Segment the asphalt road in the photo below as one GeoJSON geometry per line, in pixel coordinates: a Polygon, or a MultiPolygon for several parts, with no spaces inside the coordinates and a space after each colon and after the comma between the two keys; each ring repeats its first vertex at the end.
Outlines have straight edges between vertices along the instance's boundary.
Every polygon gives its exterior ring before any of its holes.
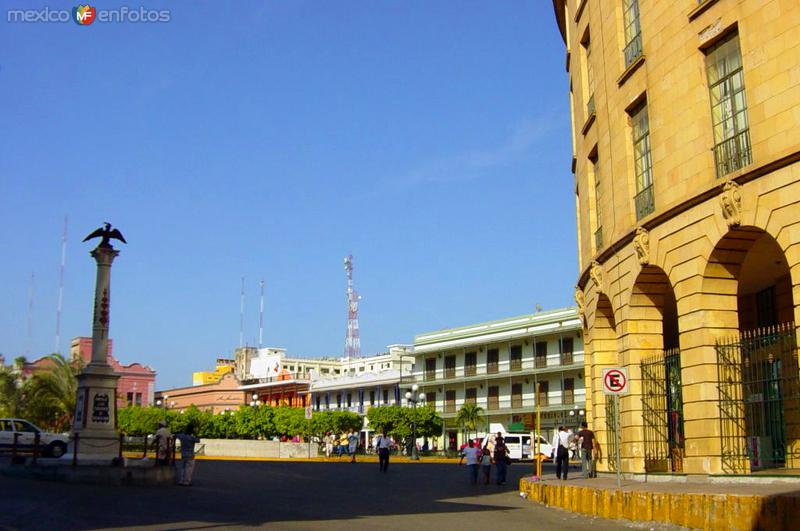
{"type": "Polygon", "coordinates": [[[392,464],[387,474],[381,474],[376,463],[338,463],[198,461],[193,487],[164,486],[152,487],[73,485],[0,476],[0,529],[53,529],[58,530],[120,528],[141,529],[174,529],[249,528],[330,530],[335,529],[404,530],[425,531],[429,530],[552,529],[556,530],[650,528],[646,526],[586,517],[538,505],[520,498],[517,488],[519,477],[532,471],[529,464],[515,464],[510,467],[506,486],[469,484],[466,467],[453,464],[392,464]]]}

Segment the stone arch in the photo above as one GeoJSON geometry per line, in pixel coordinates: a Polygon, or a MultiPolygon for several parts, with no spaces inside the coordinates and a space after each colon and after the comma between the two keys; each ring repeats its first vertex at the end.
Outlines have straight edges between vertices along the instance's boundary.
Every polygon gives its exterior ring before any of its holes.
{"type": "MultiPolygon", "coordinates": [[[[753,469],[800,465],[796,454],[800,453],[800,382],[798,378],[797,345],[794,321],[797,309],[793,294],[791,268],[784,250],[773,235],[758,227],[744,226],[733,228],[720,238],[710,255],[704,271],[701,304],[704,327],[702,340],[693,339],[692,357],[701,361],[683,376],[694,381],[714,381],[718,383],[693,392],[691,383],[684,392],[695,396],[704,417],[716,416],[719,420],[719,454],[723,456],[719,465],[722,471],[742,472],[753,469]]],[[[696,431],[687,425],[687,434],[696,431]]]]}
{"type": "Polygon", "coordinates": [[[639,425],[636,413],[641,413],[641,432],[634,428],[628,429],[629,452],[634,457],[643,456],[644,472],[682,472],[685,443],[679,333],[677,301],[673,287],[667,275],[659,266],[645,265],[639,272],[632,287],[626,324],[628,328],[626,357],[630,373],[640,375],[637,379],[632,378],[633,392],[626,399],[626,410],[631,412],[634,426],[639,425]]]}
{"type": "Polygon", "coordinates": [[[590,418],[604,457],[601,462],[597,465],[599,470],[616,470],[616,464],[614,460],[615,448],[612,444],[615,440],[609,426],[609,422],[613,422],[613,417],[609,417],[609,412],[602,386],[602,372],[604,368],[615,366],[619,364],[617,327],[615,314],[610,300],[605,294],[596,291],[594,310],[591,315],[590,332],[590,338],[591,361],[586,366],[585,380],[591,394],[591,413],[590,418]]]}

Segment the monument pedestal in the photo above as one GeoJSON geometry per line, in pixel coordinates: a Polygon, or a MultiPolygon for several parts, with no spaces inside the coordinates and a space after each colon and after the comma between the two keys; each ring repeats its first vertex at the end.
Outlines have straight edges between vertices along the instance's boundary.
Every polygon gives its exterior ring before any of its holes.
{"type": "Polygon", "coordinates": [[[90,364],[78,376],[78,386],[76,408],[70,452],[77,452],[77,464],[110,464],[115,459],[119,457],[120,443],[118,432],[116,428],[116,388],[119,377],[110,366],[94,365],[90,364]]]}

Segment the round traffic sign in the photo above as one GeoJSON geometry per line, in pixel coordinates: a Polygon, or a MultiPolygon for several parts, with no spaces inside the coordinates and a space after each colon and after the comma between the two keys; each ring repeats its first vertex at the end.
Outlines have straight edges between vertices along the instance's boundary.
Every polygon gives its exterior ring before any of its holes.
{"type": "Polygon", "coordinates": [[[606,371],[603,380],[603,384],[607,393],[621,393],[625,392],[627,385],[627,378],[625,372],[619,369],[611,369],[606,371]]]}

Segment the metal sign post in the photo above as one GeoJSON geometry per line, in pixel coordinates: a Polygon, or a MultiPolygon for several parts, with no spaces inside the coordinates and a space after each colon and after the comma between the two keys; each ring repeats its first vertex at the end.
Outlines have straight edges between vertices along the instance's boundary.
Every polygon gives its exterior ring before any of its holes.
{"type": "Polygon", "coordinates": [[[622,442],[621,433],[620,406],[619,396],[629,392],[627,368],[612,367],[614,368],[603,369],[602,374],[603,390],[608,400],[609,395],[613,395],[615,415],[616,441],[616,449],[617,487],[621,488],[621,446],[622,442]]]}

